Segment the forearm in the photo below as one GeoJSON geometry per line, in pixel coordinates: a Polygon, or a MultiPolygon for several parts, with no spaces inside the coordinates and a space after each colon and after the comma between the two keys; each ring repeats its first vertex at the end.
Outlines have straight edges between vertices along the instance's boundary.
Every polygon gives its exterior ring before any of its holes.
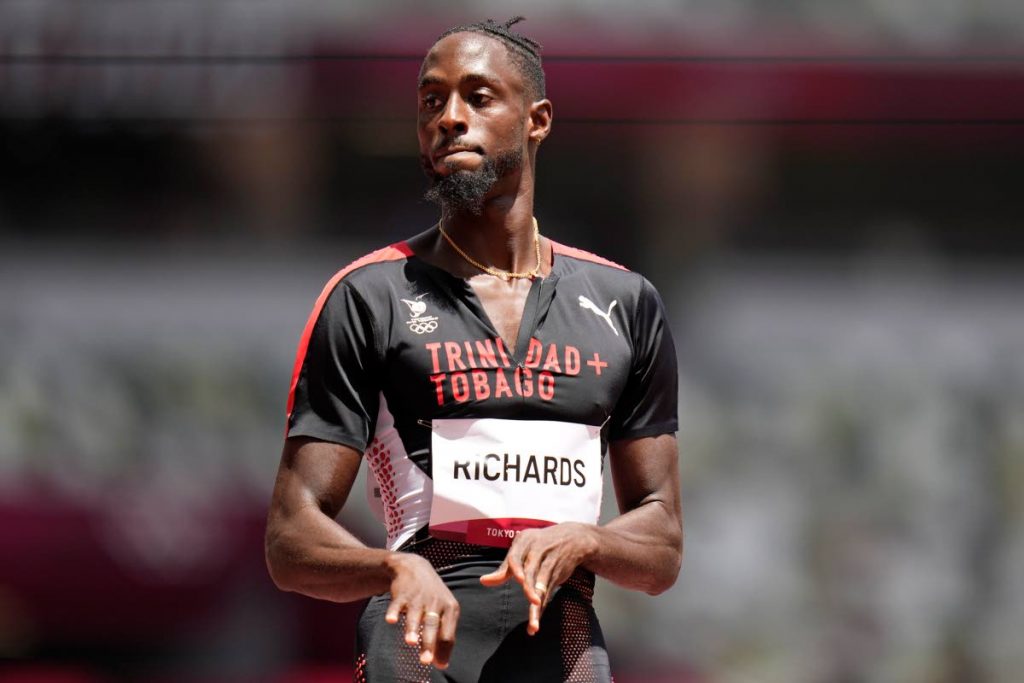
{"type": "Polygon", "coordinates": [[[663,592],[673,585],[678,575],[682,557],[682,531],[680,515],[660,500],[653,500],[617,517],[604,525],[587,527],[592,538],[591,551],[582,563],[583,567],[625,588],[644,591],[652,595],[663,592]]]}
{"type": "Polygon", "coordinates": [[[268,568],[276,585],[283,590],[298,592],[312,597],[338,602],[348,602],[387,592],[395,575],[397,564],[404,560],[404,554],[365,546],[362,542],[314,506],[305,506],[285,518],[280,515],[269,519],[265,547],[268,568]]]}

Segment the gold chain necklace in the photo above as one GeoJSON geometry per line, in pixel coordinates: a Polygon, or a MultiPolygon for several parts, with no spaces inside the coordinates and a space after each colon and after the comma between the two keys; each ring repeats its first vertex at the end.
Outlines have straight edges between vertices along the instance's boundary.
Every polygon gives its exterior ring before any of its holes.
{"type": "Polygon", "coordinates": [[[536,265],[529,271],[519,272],[507,271],[482,264],[474,259],[461,249],[438,223],[438,229],[447,242],[462,258],[475,267],[490,275],[510,281],[516,279],[534,278],[538,276],[541,266],[541,252],[539,238],[539,228],[536,218],[533,218],[536,265]]]}

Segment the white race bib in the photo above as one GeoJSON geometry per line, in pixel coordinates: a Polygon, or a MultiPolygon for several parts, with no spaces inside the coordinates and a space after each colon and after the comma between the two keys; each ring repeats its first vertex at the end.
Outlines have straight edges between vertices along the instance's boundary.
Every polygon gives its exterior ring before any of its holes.
{"type": "Polygon", "coordinates": [[[508,547],[518,531],[571,521],[594,524],[598,521],[602,491],[600,427],[555,421],[488,419],[432,420],[432,468],[433,492],[429,532],[435,537],[481,545],[508,547]]]}

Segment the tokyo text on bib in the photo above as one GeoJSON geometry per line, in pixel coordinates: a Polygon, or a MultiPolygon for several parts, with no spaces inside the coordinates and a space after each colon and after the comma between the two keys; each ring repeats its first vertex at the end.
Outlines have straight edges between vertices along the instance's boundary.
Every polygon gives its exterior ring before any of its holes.
{"type": "Polygon", "coordinates": [[[435,537],[481,545],[508,547],[519,531],[570,521],[594,524],[598,521],[602,491],[600,427],[553,421],[489,419],[433,420],[432,465],[433,493],[429,532],[435,537]]]}

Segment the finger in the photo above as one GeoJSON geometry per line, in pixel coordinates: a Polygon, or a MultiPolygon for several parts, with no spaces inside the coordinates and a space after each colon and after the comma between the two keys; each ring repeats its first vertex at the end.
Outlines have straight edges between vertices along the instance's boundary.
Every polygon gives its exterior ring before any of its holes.
{"type": "Polygon", "coordinates": [[[509,569],[509,565],[507,556],[498,569],[490,573],[480,577],[480,582],[486,586],[495,586],[500,585],[507,581],[511,576],[509,569]]]}
{"type": "Polygon", "coordinates": [[[505,561],[508,565],[509,571],[520,583],[524,583],[525,577],[523,566],[523,555],[522,544],[518,542],[522,536],[519,536],[510,548],[505,561]]]}
{"type": "Polygon", "coordinates": [[[419,640],[419,634],[422,617],[422,609],[417,608],[415,609],[411,608],[406,610],[405,641],[408,645],[414,646],[418,644],[419,640]]]}
{"type": "Polygon", "coordinates": [[[433,664],[438,631],[441,619],[440,613],[436,611],[430,610],[423,613],[422,625],[423,624],[420,641],[420,662],[425,665],[433,664]]]}
{"type": "Polygon", "coordinates": [[[546,606],[550,600],[552,589],[552,570],[550,561],[545,561],[538,570],[532,585],[535,593],[540,597],[540,601],[536,604],[532,603],[529,608],[528,631],[529,635],[533,635],[540,629],[540,619],[546,606]]]}
{"type": "Polygon", "coordinates": [[[438,639],[435,651],[434,662],[437,667],[442,669],[447,668],[455,641],[456,629],[459,613],[459,608],[457,604],[446,609],[442,615],[441,625],[438,634],[438,639]]]}
{"type": "Polygon", "coordinates": [[[543,595],[547,588],[543,582],[539,590],[536,582],[539,568],[544,558],[538,552],[529,552],[523,566],[523,577],[521,581],[526,595],[532,604],[540,605],[543,601],[543,595]]]}
{"type": "Polygon", "coordinates": [[[540,627],[540,619],[542,608],[540,605],[531,603],[529,607],[528,623],[527,628],[528,635],[532,636],[538,632],[540,627]]]}
{"type": "Polygon", "coordinates": [[[532,585],[535,591],[541,598],[539,605],[542,612],[548,603],[549,603],[553,589],[560,583],[554,573],[554,563],[551,559],[551,555],[548,555],[537,571],[532,585]]]}
{"type": "Polygon", "coordinates": [[[385,614],[385,621],[390,624],[394,624],[398,623],[400,615],[404,607],[404,602],[396,600],[392,600],[385,614]]]}

